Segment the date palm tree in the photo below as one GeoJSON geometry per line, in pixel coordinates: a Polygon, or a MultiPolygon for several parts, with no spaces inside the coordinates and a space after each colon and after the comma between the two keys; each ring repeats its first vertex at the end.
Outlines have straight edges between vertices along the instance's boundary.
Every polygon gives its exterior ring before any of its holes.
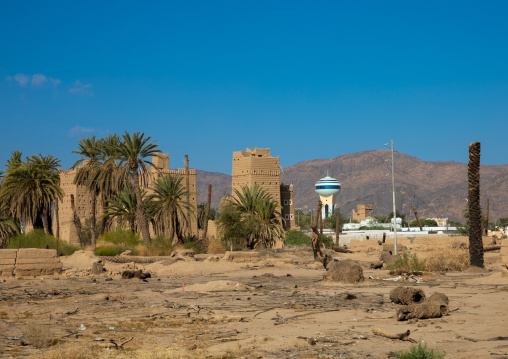
{"type": "MultiPolygon", "coordinates": [[[[267,247],[273,247],[278,239],[283,239],[285,234],[281,220],[278,202],[272,198],[270,194],[256,184],[252,187],[244,186],[239,190],[234,188],[235,195],[232,199],[228,199],[229,204],[240,216],[238,217],[243,224],[243,229],[236,229],[240,233],[250,233],[246,239],[246,245],[251,248],[262,246],[267,247]]],[[[222,230],[227,230],[224,226],[230,225],[231,221],[218,220],[222,230]]],[[[232,224],[237,227],[237,223],[232,224]]]]}
{"type": "Polygon", "coordinates": [[[178,175],[163,175],[157,179],[151,189],[154,193],[147,197],[150,204],[150,209],[151,215],[155,224],[154,228],[168,236],[173,238],[173,244],[182,243],[184,235],[181,228],[189,228],[191,219],[188,217],[195,216],[196,208],[186,200],[189,196],[194,194],[186,190],[182,183],[183,178],[178,175]]]}
{"type": "Polygon", "coordinates": [[[99,192],[99,188],[93,178],[93,174],[101,164],[99,160],[101,145],[94,135],[92,137],[88,137],[85,139],[79,139],[78,150],[71,151],[81,156],[81,158],[75,162],[71,168],[74,169],[78,168],[77,172],[74,178],[73,183],[76,185],[85,187],[87,191],[91,196],[91,216],[90,220],[92,236],[91,243],[95,248],[96,236],[96,205],[99,192]]]}
{"type": "Polygon", "coordinates": [[[258,234],[258,241],[257,245],[270,248],[274,246],[277,239],[285,239],[285,231],[280,219],[281,218],[280,207],[279,203],[277,201],[270,198],[265,198],[258,202],[256,208],[256,212],[259,217],[260,222],[258,234]]]}
{"type": "Polygon", "coordinates": [[[111,200],[107,200],[107,208],[102,217],[110,217],[118,220],[119,224],[126,222],[128,223],[130,229],[134,234],[136,231],[136,212],[137,202],[136,195],[132,187],[126,187],[121,191],[119,195],[115,195],[111,200]]]}
{"type": "MultiPolygon", "coordinates": [[[[129,183],[128,174],[124,174],[124,178],[120,179],[118,174],[120,173],[118,164],[115,160],[114,148],[120,141],[118,135],[114,134],[115,135],[110,135],[98,141],[100,150],[98,156],[98,165],[91,174],[90,179],[96,185],[99,195],[100,201],[102,204],[102,212],[103,214],[107,212],[108,200],[111,200],[114,196],[118,196],[129,183]]],[[[109,221],[109,217],[102,215],[101,218],[100,225],[97,232],[97,236],[101,235],[104,231],[109,221]]]]}
{"type": "Polygon", "coordinates": [[[32,155],[23,162],[17,165],[13,169],[9,169],[2,183],[2,187],[0,191],[0,199],[6,203],[12,216],[18,221],[33,224],[38,215],[42,215],[44,230],[49,233],[48,217],[51,206],[54,201],[63,198],[63,191],[60,186],[59,161],[56,157],[50,155],[45,156],[41,155],[32,155]]]}
{"type": "Polygon", "coordinates": [[[136,132],[130,134],[127,132],[122,136],[122,140],[117,143],[112,144],[111,150],[113,154],[113,158],[119,161],[119,168],[118,179],[125,178],[125,174],[129,175],[133,183],[137,201],[137,214],[138,224],[141,231],[142,237],[146,242],[150,242],[150,237],[148,221],[145,204],[142,199],[141,181],[146,182],[147,178],[150,174],[149,170],[150,166],[155,167],[150,161],[145,159],[162,152],[156,148],[159,146],[154,141],[150,142],[151,136],[145,137],[144,133],[136,132]]]}

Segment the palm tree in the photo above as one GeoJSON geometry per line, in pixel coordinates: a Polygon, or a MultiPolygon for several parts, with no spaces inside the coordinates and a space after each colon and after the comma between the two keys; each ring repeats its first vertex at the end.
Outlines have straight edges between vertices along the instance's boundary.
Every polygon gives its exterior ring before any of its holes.
{"type": "Polygon", "coordinates": [[[244,213],[255,213],[257,208],[256,208],[259,201],[269,197],[270,196],[265,189],[262,188],[255,184],[251,187],[247,186],[242,186],[240,192],[238,189],[234,189],[234,193],[235,195],[232,199],[228,199],[228,202],[232,204],[239,212],[244,213]]]}
{"type": "Polygon", "coordinates": [[[127,222],[131,231],[134,233],[136,232],[136,213],[137,201],[135,192],[132,187],[125,187],[120,194],[107,201],[108,206],[106,210],[102,216],[116,218],[120,224],[127,222]]]}
{"type": "Polygon", "coordinates": [[[33,224],[38,215],[42,215],[43,223],[46,233],[49,232],[48,220],[51,204],[56,200],[63,198],[63,192],[60,186],[60,176],[58,170],[60,161],[53,156],[33,155],[22,162],[8,169],[7,173],[2,183],[2,187],[0,191],[0,199],[6,203],[12,216],[18,221],[33,224]]]}
{"type": "Polygon", "coordinates": [[[145,204],[142,200],[142,196],[140,180],[146,181],[146,177],[150,174],[149,170],[149,166],[155,167],[152,163],[145,159],[162,152],[156,148],[159,146],[154,142],[149,142],[151,136],[145,137],[144,133],[137,132],[133,132],[132,135],[127,132],[122,137],[122,141],[112,144],[112,151],[115,159],[119,161],[119,178],[123,178],[125,174],[129,174],[133,183],[137,201],[137,212],[138,224],[141,230],[142,237],[146,242],[150,242],[150,237],[148,221],[145,204]]]}
{"type": "Polygon", "coordinates": [[[285,233],[284,228],[280,220],[281,216],[279,209],[281,207],[277,201],[270,198],[265,198],[257,203],[256,210],[258,217],[259,215],[260,222],[257,245],[270,248],[274,246],[277,239],[281,239],[285,238],[285,233]]]}
{"type": "Polygon", "coordinates": [[[182,183],[182,176],[165,175],[158,178],[151,189],[154,192],[147,199],[150,204],[150,212],[154,222],[156,230],[161,231],[166,235],[173,238],[173,244],[183,241],[182,227],[188,228],[191,220],[188,215],[195,216],[195,207],[185,199],[192,194],[186,190],[182,183]]]}
{"type": "Polygon", "coordinates": [[[91,230],[92,234],[91,243],[95,248],[96,234],[96,205],[99,189],[96,182],[93,179],[92,173],[100,166],[99,158],[100,152],[100,142],[96,138],[94,134],[91,138],[87,136],[87,139],[79,139],[78,150],[72,151],[72,153],[76,153],[82,157],[78,160],[77,160],[71,168],[74,169],[79,168],[73,181],[75,185],[86,187],[87,191],[91,196],[91,230]]]}
{"type": "Polygon", "coordinates": [[[480,142],[475,142],[470,144],[469,149],[468,174],[468,209],[469,233],[469,248],[470,262],[471,266],[484,268],[484,256],[482,236],[482,220],[483,218],[480,206],[480,156],[481,146],[480,142]]]}
{"type": "MultiPolygon", "coordinates": [[[[248,247],[253,248],[260,246],[273,247],[278,239],[283,239],[285,234],[280,217],[279,205],[277,201],[272,198],[270,194],[256,184],[252,187],[244,186],[240,190],[234,189],[235,197],[232,199],[228,199],[229,204],[236,212],[240,214],[239,218],[243,225],[243,229],[237,228],[237,233],[249,233],[246,243],[248,247]]],[[[232,221],[219,221],[219,225],[225,230],[224,225],[228,226],[232,221]]],[[[227,214],[231,217],[231,213],[227,214]]]]}
{"type": "MultiPolygon", "coordinates": [[[[124,178],[119,178],[119,167],[115,160],[115,156],[114,148],[120,141],[118,135],[114,134],[100,140],[99,142],[100,152],[98,155],[98,165],[91,174],[90,179],[95,185],[99,194],[102,205],[102,212],[103,214],[107,212],[107,201],[112,199],[114,195],[119,195],[125,187],[130,184],[128,177],[124,174],[124,178]]],[[[102,215],[100,225],[97,236],[101,235],[105,230],[109,217],[102,215]]]]}

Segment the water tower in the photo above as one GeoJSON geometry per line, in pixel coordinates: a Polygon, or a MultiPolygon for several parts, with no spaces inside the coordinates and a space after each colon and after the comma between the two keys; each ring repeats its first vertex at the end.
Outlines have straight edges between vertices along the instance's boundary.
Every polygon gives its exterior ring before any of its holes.
{"type": "Polygon", "coordinates": [[[328,217],[332,215],[334,211],[336,195],[341,191],[341,184],[335,179],[331,177],[327,176],[318,181],[315,185],[315,189],[318,194],[323,205],[321,214],[323,219],[328,217]]]}

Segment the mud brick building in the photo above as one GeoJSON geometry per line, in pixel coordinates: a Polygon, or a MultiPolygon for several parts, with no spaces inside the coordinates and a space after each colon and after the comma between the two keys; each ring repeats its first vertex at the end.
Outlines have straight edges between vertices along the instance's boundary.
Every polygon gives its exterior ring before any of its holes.
{"type": "Polygon", "coordinates": [[[296,228],[294,216],[293,191],[293,185],[280,184],[280,162],[279,157],[271,157],[269,148],[261,149],[256,148],[251,150],[247,148],[246,151],[233,152],[232,175],[232,182],[233,196],[235,189],[241,192],[241,187],[246,186],[252,187],[256,184],[266,190],[281,206],[281,213],[284,220],[284,228],[287,230],[296,228]]]}

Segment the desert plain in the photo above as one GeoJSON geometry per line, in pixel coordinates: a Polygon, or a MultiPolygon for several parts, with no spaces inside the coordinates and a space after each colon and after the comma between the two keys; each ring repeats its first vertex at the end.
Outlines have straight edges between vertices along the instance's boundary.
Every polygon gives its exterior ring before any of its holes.
{"type": "MultiPolygon", "coordinates": [[[[351,253],[330,252],[336,260],[351,259],[362,265],[364,281],[354,284],[327,281],[323,280],[324,269],[321,263],[314,260],[311,247],[289,246],[279,250],[258,250],[237,258],[222,254],[202,254],[178,259],[129,257],[114,261],[95,256],[91,251],[79,251],[70,256],[62,257],[63,270],[60,274],[38,277],[12,277],[0,279],[0,357],[5,358],[274,358],[389,358],[419,342],[446,354],[446,358],[508,358],[508,276],[499,251],[485,252],[485,270],[472,270],[395,275],[384,269],[370,269],[370,263],[379,260],[381,247],[375,240],[350,242],[351,253]],[[441,318],[398,321],[395,315],[398,306],[389,299],[390,290],[400,286],[419,288],[428,296],[435,292],[445,293],[449,300],[449,313],[441,318]],[[151,275],[149,279],[122,279],[124,270],[140,270],[151,275]],[[403,341],[373,334],[376,328],[392,333],[411,332],[403,341]],[[102,261],[104,272],[94,274],[92,268],[97,261],[102,261]]],[[[451,241],[467,243],[467,238],[423,236],[411,240],[399,237],[399,242],[422,259],[434,257],[443,245],[451,241]]]]}

